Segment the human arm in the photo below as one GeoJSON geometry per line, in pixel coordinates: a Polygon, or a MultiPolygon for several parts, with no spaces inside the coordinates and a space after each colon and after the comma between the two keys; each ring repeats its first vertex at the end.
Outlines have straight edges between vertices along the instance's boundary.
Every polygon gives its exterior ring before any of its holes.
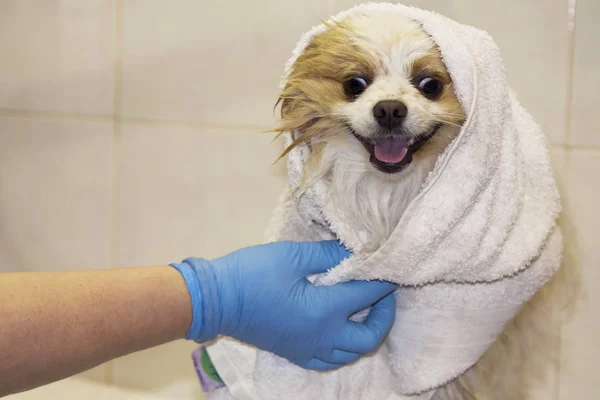
{"type": "Polygon", "coordinates": [[[184,337],[190,324],[192,313],[190,299],[185,283],[178,272],[170,266],[119,269],[98,271],[15,273],[0,274],[0,396],[29,389],[58,380],[88,369],[114,358],[184,337]]]}
{"type": "Polygon", "coordinates": [[[86,272],[21,273],[0,274],[0,396],[28,389],[72,375],[119,356],[185,337],[203,342],[225,335],[280,355],[306,368],[324,370],[340,367],[375,349],[382,341],[391,327],[395,314],[393,285],[380,282],[351,282],[329,287],[314,287],[305,277],[336,266],[348,253],[335,242],[307,243],[280,242],[243,249],[215,260],[192,259],[172,267],[148,267],[86,272]],[[349,322],[348,316],[374,304],[373,310],[365,323],[349,322]]]}

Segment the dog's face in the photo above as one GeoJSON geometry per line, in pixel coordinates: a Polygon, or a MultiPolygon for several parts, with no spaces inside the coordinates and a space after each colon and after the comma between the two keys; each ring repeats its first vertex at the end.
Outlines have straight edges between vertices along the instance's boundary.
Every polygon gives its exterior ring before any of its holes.
{"type": "MultiPolygon", "coordinates": [[[[408,166],[438,156],[457,134],[465,116],[453,90],[452,82],[436,45],[416,22],[395,15],[377,14],[368,17],[354,16],[334,25],[328,25],[327,30],[314,39],[292,67],[287,85],[282,94],[282,131],[297,131],[301,133],[296,143],[307,142],[313,147],[313,157],[319,158],[325,149],[332,151],[361,151],[365,171],[389,177],[400,176],[409,172],[408,166]]],[[[334,159],[344,159],[343,155],[339,154],[334,159]]]]}
{"type": "Polygon", "coordinates": [[[297,132],[296,140],[286,151],[301,143],[307,143],[311,150],[296,193],[300,195],[319,178],[327,184],[327,201],[322,206],[324,213],[334,213],[344,220],[347,231],[345,240],[355,251],[373,251],[386,241],[393,231],[411,201],[418,193],[440,154],[457,135],[465,116],[454,92],[451,79],[435,44],[416,22],[396,15],[378,14],[367,16],[352,16],[341,22],[328,25],[326,31],[314,38],[289,71],[288,81],[280,97],[282,104],[282,122],[278,130],[297,132]]]}

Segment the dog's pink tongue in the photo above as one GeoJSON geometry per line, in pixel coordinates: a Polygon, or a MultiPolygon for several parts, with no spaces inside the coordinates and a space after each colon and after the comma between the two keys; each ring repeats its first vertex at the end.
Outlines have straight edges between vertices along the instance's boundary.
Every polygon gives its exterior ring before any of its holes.
{"type": "Polygon", "coordinates": [[[385,163],[394,164],[401,162],[407,154],[408,150],[406,141],[398,138],[391,137],[376,142],[374,146],[374,154],[377,159],[378,160],[385,163]]]}

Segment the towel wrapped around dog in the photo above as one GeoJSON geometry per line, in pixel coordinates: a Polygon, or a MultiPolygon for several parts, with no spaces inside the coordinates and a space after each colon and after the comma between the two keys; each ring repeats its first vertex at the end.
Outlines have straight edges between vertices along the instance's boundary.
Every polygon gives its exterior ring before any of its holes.
{"type": "MultiPolygon", "coordinates": [[[[267,241],[284,240],[312,241],[337,238],[356,253],[326,274],[316,277],[316,284],[331,284],[351,280],[388,280],[401,284],[397,292],[397,320],[389,336],[377,352],[337,371],[319,372],[303,370],[276,356],[223,337],[207,348],[214,365],[227,386],[210,394],[207,399],[287,399],[292,400],[327,399],[361,400],[372,399],[431,399],[437,388],[462,374],[477,362],[528,300],[557,272],[562,260],[562,235],[556,223],[561,208],[544,134],[515,98],[508,86],[499,50],[488,34],[431,12],[400,5],[379,3],[360,5],[332,18],[338,22],[350,14],[393,13],[417,20],[437,44],[453,81],[457,96],[467,116],[459,135],[441,155],[419,194],[411,203],[389,239],[373,253],[361,251],[359,238],[345,225],[343,216],[326,201],[326,182],[318,181],[300,195],[295,191],[311,148],[302,144],[294,148],[288,155],[289,187],[283,195],[269,227],[267,241]]],[[[313,38],[326,30],[325,25],[319,25],[303,36],[287,67],[292,65],[313,38]]],[[[289,143],[298,132],[288,134],[289,143]]]]}

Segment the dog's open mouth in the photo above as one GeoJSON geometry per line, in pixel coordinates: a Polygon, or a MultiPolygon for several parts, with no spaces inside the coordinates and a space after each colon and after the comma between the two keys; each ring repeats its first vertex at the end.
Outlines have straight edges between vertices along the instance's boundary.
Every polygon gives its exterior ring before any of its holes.
{"type": "Polygon", "coordinates": [[[428,140],[432,138],[442,125],[437,125],[427,134],[416,139],[399,136],[390,136],[380,139],[367,139],[359,135],[352,129],[350,129],[353,134],[363,145],[370,155],[370,161],[375,168],[385,173],[398,173],[408,166],[412,161],[412,157],[428,140]]]}

